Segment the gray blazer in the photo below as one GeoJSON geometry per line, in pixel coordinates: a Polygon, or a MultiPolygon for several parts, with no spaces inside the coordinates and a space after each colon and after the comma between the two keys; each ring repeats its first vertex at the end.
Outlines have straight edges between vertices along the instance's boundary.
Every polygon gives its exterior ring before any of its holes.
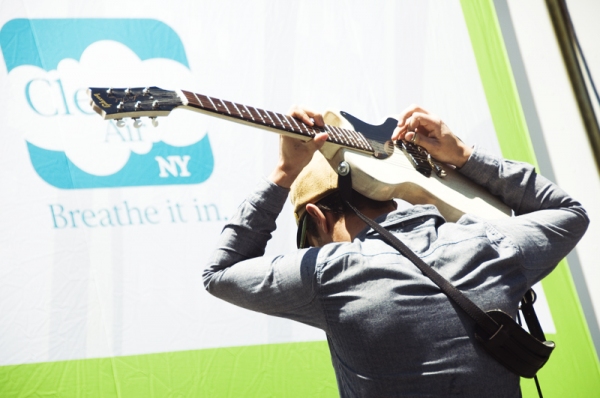
{"type": "MultiPolygon", "coordinates": [[[[310,248],[275,257],[263,257],[265,246],[276,226],[275,221],[288,195],[288,191],[265,180],[240,207],[237,213],[224,228],[219,245],[203,275],[205,287],[213,295],[244,308],[305,323],[324,330],[327,336],[341,397],[449,396],[472,397],[520,397],[519,377],[509,372],[480,348],[473,338],[474,323],[407,259],[386,243],[371,229],[364,229],[353,242],[333,243],[320,248],[310,248]]],[[[555,185],[536,173],[531,165],[500,159],[477,148],[460,172],[502,199],[515,213],[514,217],[501,220],[487,221],[467,214],[454,224],[446,222],[434,206],[413,206],[402,202],[398,210],[381,217],[377,220],[484,310],[499,309],[515,316],[520,298],[529,288],[553,270],[559,261],[570,252],[585,232],[589,221],[583,207],[555,185]]]]}

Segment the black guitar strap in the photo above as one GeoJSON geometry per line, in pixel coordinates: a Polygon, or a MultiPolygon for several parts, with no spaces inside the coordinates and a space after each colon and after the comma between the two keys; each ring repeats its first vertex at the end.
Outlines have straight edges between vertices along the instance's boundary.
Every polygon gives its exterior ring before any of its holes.
{"type": "MultiPolygon", "coordinates": [[[[491,336],[495,335],[504,327],[498,323],[490,316],[469,299],[436,271],[426,263],[401,241],[395,236],[376,222],[363,214],[351,204],[352,188],[351,174],[349,173],[343,176],[339,174],[338,181],[338,185],[341,197],[345,202],[356,214],[360,218],[368,225],[377,232],[391,245],[412,262],[420,269],[422,273],[428,277],[451,299],[467,314],[475,321],[477,325],[491,336]]],[[[526,293],[521,302],[521,309],[531,334],[541,342],[546,342],[545,337],[538,320],[533,307],[533,303],[536,297],[535,292],[531,289],[526,293]]],[[[540,398],[543,398],[541,390],[536,376],[534,376],[540,398]]]]}
{"type": "MultiPolygon", "coordinates": [[[[520,309],[529,330],[531,334],[540,341],[546,341],[544,333],[538,319],[533,305],[537,298],[537,296],[534,290],[530,288],[525,294],[521,300],[521,304],[520,309]]],[[[540,384],[536,374],[534,378],[539,397],[543,398],[540,384]]],[[[519,323],[520,325],[520,318],[519,323]]]]}

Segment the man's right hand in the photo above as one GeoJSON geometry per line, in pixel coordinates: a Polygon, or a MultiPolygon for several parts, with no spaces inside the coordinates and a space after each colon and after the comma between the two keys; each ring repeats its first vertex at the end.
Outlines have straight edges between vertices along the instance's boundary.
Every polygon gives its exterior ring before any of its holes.
{"type": "Polygon", "coordinates": [[[444,122],[438,117],[430,113],[416,105],[412,105],[401,113],[397,128],[393,131],[392,140],[404,140],[412,142],[426,149],[436,160],[453,165],[460,168],[464,165],[469,158],[472,152],[472,147],[466,145],[456,136],[452,132],[444,122]]]}
{"type": "MultiPolygon", "coordinates": [[[[280,140],[279,161],[269,178],[274,183],[285,188],[290,188],[292,184],[305,166],[309,163],[313,156],[314,152],[320,149],[324,144],[328,137],[328,133],[319,133],[309,141],[305,141],[287,136],[281,135],[280,140]]],[[[321,114],[300,106],[294,106],[289,110],[288,115],[296,118],[310,126],[324,126],[323,118],[321,114]]]]}

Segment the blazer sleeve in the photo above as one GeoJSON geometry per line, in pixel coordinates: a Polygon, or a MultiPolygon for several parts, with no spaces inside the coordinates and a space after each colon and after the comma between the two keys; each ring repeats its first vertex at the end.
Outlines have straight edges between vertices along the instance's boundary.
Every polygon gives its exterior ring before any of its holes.
{"type": "Polygon", "coordinates": [[[572,250],[585,232],[589,223],[589,219],[582,205],[556,185],[537,173],[531,165],[499,158],[480,149],[476,148],[469,160],[459,171],[497,196],[514,211],[515,217],[489,221],[490,225],[509,238],[517,250],[522,269],[531,284],[540,280],[555,268],[558,262],[572,250]]]}
{"type": "Polygon", "coordinates": [[[276,227],[276,220],[283,207],[289,190],[278,186],[265,179],[254,193],[249,196],[240,206],[235,215],[225,226],[220,237],[218,247],[213,253],[203,275],[204,286],[210,294],[243,308],[295,320],[323,329],[325,325],[323,314],[319,309],[319,301],[317,300],[315,271],[318,249],[304,249],[280,256],[264,256],[266,245],[276,227]]]}

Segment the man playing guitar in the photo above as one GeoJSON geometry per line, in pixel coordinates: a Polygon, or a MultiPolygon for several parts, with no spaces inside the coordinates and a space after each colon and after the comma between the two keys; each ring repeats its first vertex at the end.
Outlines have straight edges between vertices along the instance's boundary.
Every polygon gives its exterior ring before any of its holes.
{"type": "MultiPolygon", "coordinates": [[[[328,133],[320,133],[307,142],[282,135],[279,162],[271,174],[246,200],[224,228],[219,244],[203,274],[206,290],[219,298],[248,309],[301,322],[324,330],[327,336],[340,394],[344,397],[441,396],[480,397],[520,397],[519,377],[501,366],[476,343],[473,334],[474,322],[460,310],[406,258],[384,241],[341,203],[336,186],[336,173],[317,151],[323,146],[328,133]],[[291,189],[295,214],[303,231],[299,244],[308,247],[277,257],[263,256],[266,244],[276,226],[275,222],[291,189]]],[[[583,235],[589,222],[585,210],[557,186],[535,172],[533,166],[499,158],[480,148],[472,148],[459,140],[439,118],[413,105],[401,114],[391,139],[409,141],[424,147],[434,158],[457,168],[460,173],[497,196],[514,211],[514,217],[488,220],[467,213],[455,222],[447,222],[433,205],[412,205],[403,201],[376,202],[364,195],[353,195],[354,205],[365,214],[378,221],[485,311],[498,308],[515,317],[521,296],[533,285],[552,271],[559,261],[569,253],[583,235]]],[[[293,108],[290,114],[308,125],[323,125],[323,115],[303,108],[293,108]]]]}

